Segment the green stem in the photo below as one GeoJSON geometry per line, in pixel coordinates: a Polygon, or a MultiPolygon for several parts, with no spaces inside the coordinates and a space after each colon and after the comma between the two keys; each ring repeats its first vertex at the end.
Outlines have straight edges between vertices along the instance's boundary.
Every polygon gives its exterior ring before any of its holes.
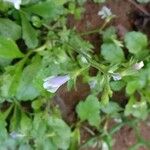
{"type": "Polygon", "coordinates": [[[88,61],[91,65],[93,67],[97,69],[104,74],[105,74],[104,66],[101,66],[98,62],[94,61],[96,60],[88,59],[88,61]]]}
{"type": "Polygon", "coordinates": [[[45,44],[40,47],[37,48],[32,51],[34,52],[39,52],[45,50],[47,46],[47,41],[45,44]]]}
{"type": "Polygon", "coordinates": [[[94,30],[93,30],[81,33],[80,36],[86,36],[84,35],[94,34],[100,32],[100,29],[96,29],[94,30]]]}
{"type": "Polygon", "coordinates": [[[68,42],[68,44],[70,47],[71,48],[77,52],[78,53],[84,56],[90,64],[91,66],[97,69],[104,74],[105,74],[105,68],[104,64],[103,66],[101,65],[96,61],[92,58],[91,58],[87,55],[84,53],[83,53],[80,51],[76,49],[75,50],[73,46],[72,48],[72,44],[71,46],[68,42]]]}
{"type": "Polygon", "coordinates": [[[81,33],[80,36],[83,36],[91,34],[100,33],[106,26],[109,22],[107,21],[105,21],[101,27],[101,28],[89,31],[81,33]]]}
{"type": "Polygon", "coordinates": [[[44,23],[42,24],[46,29],[51,30],[51,27],[44,23]]]}

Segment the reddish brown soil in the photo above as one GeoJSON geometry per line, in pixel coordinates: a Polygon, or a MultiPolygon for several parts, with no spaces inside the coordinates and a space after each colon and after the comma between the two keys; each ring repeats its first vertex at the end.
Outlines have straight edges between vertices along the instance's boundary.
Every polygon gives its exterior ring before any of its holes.
{"type": "MultiPolygon", "coordinates": [[[[103,5],[105,5],[112,10],[113,14],[116,14],[116,18],[109,24],[115,26],[118,31],[118,36],[122,38],[122,37],[126,31],[137,30],[143,31],[149,35],[150,31],[149,27],[150,23],[150,17],[145,17],[145,13],[144,15],[141,10],[127,0],[109,0],[103,5]]],[[[85,12],[82,16],[81,20],[76,20],[71,16],[69,17],[68,22],[69,27],[76,27],[76,28],[79,33],[84,32],[91,31],[91,30],[100,28],[103,23],[103,20],[97,15],[98,11],[102,8],[103,4],[95,4],[90,0],[85,4],[85,12]]],[[[126,150],[136,142],[136,136],[133,129],[128,126],[125,126],[120,129],[114,136],[115,143],[113,147],[113,150],[126,150]]],[[[83,38],[89,41],[93,44],[95,48],[94,50],[96,53],[100,53],[101,38],[99,34],[91,34],[87,36],[83,36],[83,38]]],[[[150,141],[150,125],[149,125],[145,123],[141,123],[140,128],[142,137],[147,140],[150,141]]],[[[82,142],[89,138],[90,135],[88,134],[84,131],[82,131],[81,140],[82,142]]],[[[119,95],[115,96],[118,99],[127,100],[124,96],[119,93],[119,95]]],[[[144,6],[144,9],[148,11],[150,10],[150,4],[144,6]]],[[[148,150],[148,148],[141,147],[137,150],[148,150]]],[[[92,150],[92,148],[88,149],[86,150],[92,150]]]]}
{"type": "MultiPolygon", "coordinates": [[[[122,28],[128,30],[132,29],[131,21],[129,18],[130,14],[134,9],[133,5],[124,0],[118,0],[120,1],[115,0],[115,3],[114,0],[108,0],[107,3],[103,4],[96,4],[91,1],[88,1],[85,5],[85,12],[82,16],[81,20],[76,20],[71,16],[70,15],[68,23],[70,27],[74,27],[74,25],[79,33],[84,32],[91,31],[91,30],[100,28],[103,23],[103,21],[99,15],[98,17],[98,12],[103,6],[104,5],[111,9],[112,13],[116,15],[116,17],[111,24],[112,25],[116,26],[119,30],[122,28]]],[[[91,34],[88,36],[87,36],[82,37],[89,41],[94,45],[96,53],[97,52],[99,52],[99,49],[101,41],[99,34],[91,34]]]]}
{"type": "Polygon", "coordinates": [[[90,88],[89,85],[84,83],[79,79],[76,84],[76,89],[71,89],[73,90],[68,91],[67,85],[63,85],[57,92],[55,97],[54,98],[54,103],[59,106],[59,107],[61,111],[62,117],[68,124],[73,124],[71,123],[75,122],[76,118],[77,118],[75,113],[75,107],[79,101],[83,100],[88,96],[90,92],[90,88]]]}
{"type": "MultiPolygon", "coordinates": [[[[128,127],[130,126],[126,126],[124,127],[118,132],[114,135],[115,143],[113,147],[113,150],[127,150],[136,143],[136,135],[133,129],[134,128],[128,127]]],[[[140,128],[141,132],[140,130],[141,137],[145,140],[150,141],[150,125],[148,123],[144,122],[142,124],[141,122],[140,128]]],[[[145,147],[140,147],[136,150],[149,150],[149,148],[145,147]]]]}

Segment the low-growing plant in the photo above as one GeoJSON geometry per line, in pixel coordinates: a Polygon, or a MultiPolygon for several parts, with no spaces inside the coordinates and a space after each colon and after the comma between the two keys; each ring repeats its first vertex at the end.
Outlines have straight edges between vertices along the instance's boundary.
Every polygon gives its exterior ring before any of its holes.
{"type": "MultiPolygon", "coordinates": [[[[105,149],[111,149],[113,144],[113,134],[122,127],[127,124],[134,128],[137,134],[138,139],[137,144],[150,147],[149,143],[145,141],[139,136],[137,123],[141,120],[145,120],[149,114],[150,94],[149,95],[150,79],[150,63],[149,44],[147,36],[141,32],[135,31],[127,32],[123,38],[123,40],[119,40],[115,27],[106,28],[106,25],[115,17],[107,7],[103,7],[98,13],[104,20],[104,24],[95,30],[82,33],[77,33],[75,29],[71,29],[67,27],[67,16],[72,13],[78,20],[84,10],[80,4],[86,1],[64,0],[27,0],[29,1],[19,0],[1,0],[0,3],[0,105],[1,109],[0,116],[0,150],[11,149],[27,150],[34,149],[38,150],[77,149],[89,146],[96,146],[105,149]],[[76,87],[76,83],[78,77],[82,77],[83,81],[90,86],[90,92],[88,96],[85,100],[79,102],[76,107],[76,112],[79,120],[74,125],[70,126],[62,119],[59,111],[51,106],[52,99],[60,86],[67,82],[68,90],[76,87]],[[95,54],[93,50],[94,48],[90,42],[83,40],[82,36],[95,33],[101,34],[103,41],[99,49],[99,54],[95,54]],[[92,134],[92,138],[83,145],[80,144],[80,129],[84,122],[87,122],[90,126],[96,130],[96,134],[91,128],[86,128],[88,132],[92,134]],[[129,101],[124,105],[112,96],[123,90],[124,95],[129,101]],[[116,120],[117,124],[110,129],[108,127],[108,123],[110,119],[116,120]],[[97,72],[95,76],[90,75],[90,68],[95,68],[97,72]]],[[[94,2],[105,2],[102,0],[94,0],[94,2]]]]}

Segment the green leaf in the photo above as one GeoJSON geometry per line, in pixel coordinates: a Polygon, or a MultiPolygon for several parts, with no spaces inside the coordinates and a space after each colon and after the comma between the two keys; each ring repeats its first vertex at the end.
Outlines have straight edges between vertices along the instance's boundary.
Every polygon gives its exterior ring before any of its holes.
{"type": "Polygon", "coordinates": [[[124,38],[127,49],[128,47],[129,52],[133,54],[137,54],[147,47],[148,43],[148,41],[147,36],[140,32],[137,32],[134,31],[130,32],[125,35],[125,40],[124,38]]]}
{"type": "Polygon", "coordinates": [[[33,130],[31,132],[32,136],[38,140],[39,138],[41,140],[44,136],[45,138],[45,134],[47,127],[47,125],[44,119],[43,120],[44,115],[43,112],[37,113],[39,112],[35,113],[32,125],[33,126],[33,130]],[[41,136],[38,136],[39,135],[41,136]]]}
{"type": "Polygon", "coordinates": [[[10,64],[12,60],[11,58],[6,58],[0,57],[0,66],[3,67],[4,67],[10,64]]]}
{"type": "Polygon", "coordinates": [[[25,56],[24,59],[23,59],[17,64],[9,68],[12,68],[10,70],[12,71],[10,71],[8,76],[10,76],[9,83],[11,83],[7,85],[9,91],[8,92],[8,97],[14,97],[16,94],[17,89],[19,84],[22,73],[23,67],[25,62],[27,58],[25,56]]]}
{"type": "Polygon", "coordinates": [[[114,44],[112,44],[106,43],[102,45],[101,48],[101,53],[105,60],[106,60],[111,63],[120,63],[125,60],[123,50],[118,46],[114,44]]]}
{"type": "Polygon", "coordinates": [[[6,126],[7,124],[4,118],[2,113],[0,113],[0,143],[4,141],[2,140],[5,140],[7,137],[7,133],[6,126]]]}
{"type": "Polygon", "coordinates": [[[9,19],[0,18],[0,36],[6,37],[12,39],[12,40],[16,40],[20,38],[21,36],[21,27],[13,21],[9,19]]]}
{"type": "Polygon", "coordinates": [[[20,13],[21,17],[22,25],[23,39],[24,39],[26,44],[28,47],[29,48],[35,48],[38,44],[38,37],[36,36],[38,36],[37,32],[31,25],[28,19],[27,18],[26,14],[23,12],[20,13]]]}
{"type": "Polygon", "coordinates": [[[20,150],[33,150],[33,148],[27,144],[21,144],[19,148],[17,149],[20,150]]]}
{"type": "Polygon", "coordinates": [[[1,79],[0,93],[1,96],[5,98],[8,98],[10,96],[9,93],[9,89],[11,85],[12,81],[11,75],[10,74],[6,74],[2,76],[1,79]]]}
{"type": "Polygon", "coordinates": [[[101,108],[101,110],[105,113],[110,115],[114,115],[113,114],[118,112],[122,109],[121,108],[117,103],[113,102],[110,101],[108,104],[109,105],[103,105],[102,103],[101,108]]]}
{"type": "Polygon", "coordinates": [[[77,49],[75,50],[79,51],[79,53],[86,55],[84,56],[89,56],[90,58],[90,52],[92,52],[93,46],[92,44],[91,46],[91,43],[82,39],[80,36],[73,34],[72,34],[70,38],[70,41],[69,42],[72,48],[77,49]]]}
{"type": "Polygon", "coordinates": [[[100,104],[97,98],[98,97],[96,97],[92,95],[91,95],[87,97],[85,101],[81,101],[77,106],[76,109],[77,113],[81,120],[82,121],[88,120],[91,126],[92,125],[98,127],[100,122],[100,104]]]}
{"type": "Polygon", "coordinates": [[[4,75],[2,77],[2,83],[1,90],[2,96],[8,99],[8,98],[12,98],[12,97],[16,96],[16,92],[19,84],[22,73],[23,68],[25,63],[28,58],[28,55],[26,55],[23,59],[16,64],[12,66],[8,66],[6,71],[4,75]]]}
{"type": "Polygon", "coordinates": [[[21,111],[19,107],[20,106],[15,105],[14,110],[12,117],[10,121],[10,125],[9,128],[10,126],[10,131],[17,131],[19,129],[20,125],[21,115],[21,111]]]}
{"type": "Polygon", "coordinates": [[[62,14],[63,11],[62,6],[64,6],[60,3],[58,3],[54,1],[48,1],[44,2],[41,2],[34,5],[30,6],[24,10],[26,10],[26,11],[31,13],[36,14],[44,18],[49,19],[55,19],[55,17],[56,17],[61,14],[62,14]]]}
{"type": "Polygon", "coordinates": [[[144,101],[136,102],[136,100],[134,96],[131,96],[129,100],[128,104],[127,104],[124,112],[125,116],[134,115],[132,116],[136,117],[140,119],[144,119],[142,120],[146,119],[147,115],[148,117],[148,110],[147,103],[144,101]]]}
{"type": "Polygon", "coordinates": [[[64,150],[68,149],[68,148],[70,144],[71,132],[69,126],[62,120],[54,117],[50,117],[48,121],[48,124],[49,126],[52,130],[54,134],[54,136],[52,138],[53,143],[59,148],[57,149],[60,149],[64,150]]]}
{"type": "Polygon", "coordinates": [[[109,102],[110,97],[109,99],[109,88],[108,90],[107,86],[105,86],[102,93],[101,100],[102,104],[107,106],[109,102]]]}
{"type": "Polygon", "coordinates": [[[7,3],[2,0],[0,0],[0,11],[2,12],[6,12],[7,11],[9,6],[8,5],[7,3]]]}
{"type": "Polygon", "coordinates": [[[104,85],[102,94],[101,98],[101,102],[102,104],[107,106],[109,102],[110,96],[111,98],[113,93],[110,86],[110,85],[109,81],[110,83],[110,77],[109,76],[105,76],[104,85]]]}
{"type": "Polygon", "coordinates": [[[72,133],[70,146],[69,149],[71,150],[75,150],[79,148],[80,138],[80,129],[79,128],[75,128],[75,129],[72,133]]]}
{"type": "Polygon", "coordinates": [[[112,81],[110,82],[110,86],[113,91],[119,91],[125,86],[125,82],[124,82],[120,80],[121,81],[112,81]]]}
{"type": "Polygon", "coordinates": [[[108,28],[102,32],[103,37],[103,41],[106,42],[111,42],[114,40],[112,39],[117,39],[116,31],[115,27],[112,26],[108,28]]]}
{"type": "Polygon", "coordinates": [[[32,107],[34,110],[38,110],[43,106],[44,102],[44,100],[40,98],[41,99],[36,99],[36,100],[32,102],[32,107]]]}
{"type": "Polygon", "coordinates": [[[38,96],[39,94],[39,92],[35,86],[34,87],[33,81],[35,77],[36,76],[38,71],[40,67],[40,61],[41,61],[39,57],[36,57],[34,61],[24,69],[21,77],[20,82],[18,86],[17,95],[16,94],[17,98],[17,99],[22,100],[32,100],[38,96]]]}
{"type": "Polygon", "coordinates": [[[30,118],[23,112],[22,112],[20,124],[21,133],[26,134],[24,135],[28,135],[32,127],[32,122],[30,118]]]}
{"type": "Polygon", "coordinates": [[[135,91],[144,87],[145,86],[145,82],[143,80],[137,79],[136,80],[132,80],[128,82],[126,88],[126,92],[128,95],[132,95],[135,91]]]}
{"type": "Polygon", "coordinates": [[[18,47],[14,41],[8,38],[2,37],[0,35],[0,57],[7,58],[19,58],[24,56],[20,51],[18,47]]]}

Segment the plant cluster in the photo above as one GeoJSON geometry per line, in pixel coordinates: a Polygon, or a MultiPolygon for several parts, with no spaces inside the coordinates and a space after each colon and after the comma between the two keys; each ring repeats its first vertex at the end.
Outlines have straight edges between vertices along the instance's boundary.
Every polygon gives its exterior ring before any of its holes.
{"type": "MultiPolygon", "coordinates": [[[[145,120],[149,114],[150,96],[149,92],[150,84],[150,59],[148,39],[146,35],[140,32],[133,31],[126,33],[122,41],[118,39],[117,33],[115,27],[110,27],[105,29],[106,25],[115,17],[106,6],[97,14],[104,19],[104,25],[93,31],[82,33],[77,33],[75,29],[69,29],[67,26],[67,18],[68,14],[73,14],[78,20],[84,10],[82,5],[86,0],[0,0],[0,109],[0,150],[10,149],[29,150],[36,149],[36,150],[79,149],[79,147],[94,146],[102,147],[104,149],[111,149],[113,142],[113,134],[123,126],[127,124],[135,128],[138,139],[138,145],[134,145],[133,149],[138,146],[143,145],[149,147],[149,143],[141,138],[137,128],[137,124],[141,120],[145,120]],[[89,85],[91,90],[87,98],[79,103],[76,108],[76,112],[78,116],[78,121],[73,127],[66,124],[61,117],[59,110],[52,108],[50,104],[55,93],[60,86],[67,82],[68,90],[76,87],[76,83],[78,77],[82,77],[83,81],[89,85]],[[82,36],[98,32],[102,36],[103,42],[99,50],[99,55],[93,52],[94,46],[87,41],[83,40],[82,36]],[[92,134],[92,138],[83,145],[80,145],[80,128],[85,121],[97,131],[95,134],[90,128],[86,129],[92,134]],[[115,99],[113,99],[113,95],[122,91],[128,100],[127,104],[123,106],[115,99]],[[117,124],[109,130],[107,124],[110,119],[116,120],[117,124]],[[89,74],[91,68],[95,68],[98,72],[94,77],[89,74]]],[[[94,0],[94,2],[104,2],[104,0],[94,0]]]]}

